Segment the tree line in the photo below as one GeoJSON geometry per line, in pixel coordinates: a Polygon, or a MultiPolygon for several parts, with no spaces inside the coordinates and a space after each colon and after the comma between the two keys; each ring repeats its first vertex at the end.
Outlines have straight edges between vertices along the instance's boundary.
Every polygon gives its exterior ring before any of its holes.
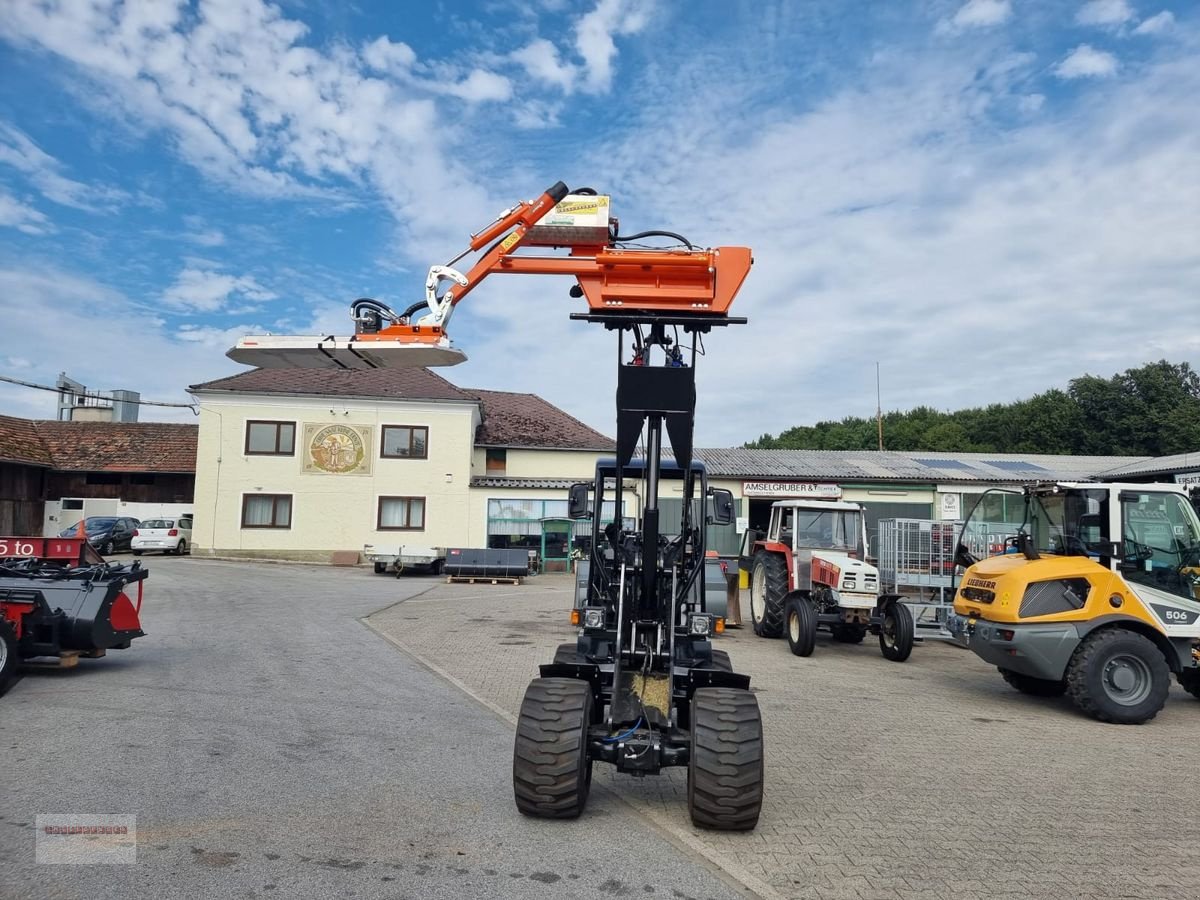
{"type": "MultiPolygon", "coordinates": [[[[1160,456],[1200,450],[1200,377],[1187,362],[1174,364],[1163,359],[1107,378],[1085,374],[1070,381],[1066,391],[1054,388],[1020,401],[945,412],[924,406],[905,411],[893,411],[883,414],[883,443],[887,450],[1065,454],[1072,455],[1135,455],[1160,456]]],[[[745,447],[763,449],[877,450],[877,424],[874,418],[853,417],[790,428],[775,436],[765,434],[745,447]]]]}

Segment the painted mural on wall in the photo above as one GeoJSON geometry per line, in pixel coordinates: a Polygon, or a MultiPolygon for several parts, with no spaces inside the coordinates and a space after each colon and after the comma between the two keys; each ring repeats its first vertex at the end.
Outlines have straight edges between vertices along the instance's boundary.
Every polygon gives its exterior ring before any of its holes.
{"type": "Polygon", "coordinates": [[[370,475],[373,456],[372,426],[338,424],[304,423],[304,443],[303,472],[310,474],[358,475],[370,475]]]}

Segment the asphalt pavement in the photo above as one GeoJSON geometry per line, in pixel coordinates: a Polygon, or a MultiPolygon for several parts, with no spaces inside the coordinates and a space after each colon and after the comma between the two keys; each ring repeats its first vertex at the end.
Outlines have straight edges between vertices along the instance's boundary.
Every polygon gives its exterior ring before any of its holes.
{"type": "MultiPolygon", "coordinates": [[[[511,796],[511,725],[422,666],[363,624],[363,616],[439,585],[437,579],[378,577],[365,570],[158,558],[143,559],[150,570],[142,619],[147,636],[101,660],[82,660],[75,669],[28,672],[0,700],[0,898],[168,897],[551,898],[596,897],[726,898],[744,896],[727,878],[603,790],[594,795],[583,819],[555,824],[518,815],[511,796]],[[51,865],[35,863],[35,816],[49,814],[136,815],[138,860],[132,865],[51,865]]],[[[483,644],[480,654],[505,651],[483,644]]]]}

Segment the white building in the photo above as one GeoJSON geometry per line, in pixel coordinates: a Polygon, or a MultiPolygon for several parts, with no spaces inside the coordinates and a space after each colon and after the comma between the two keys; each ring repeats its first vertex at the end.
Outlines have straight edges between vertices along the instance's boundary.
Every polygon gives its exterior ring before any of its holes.
{"type": "Polygon", "coordinates": [[[570,549],[570,523],[565,519],[568,484],[592,478],[596,457],[612,453],[613,441],[534,395],[463,389],[424,369],[329,372],[321,369],[254,370],[190,388],[200,405],[196,472],[194,554],[328,561],[334,551],[360,551],[365,543],[458,547],[520,547],[537,550],[550,569],[564,564],[570,549]]]}

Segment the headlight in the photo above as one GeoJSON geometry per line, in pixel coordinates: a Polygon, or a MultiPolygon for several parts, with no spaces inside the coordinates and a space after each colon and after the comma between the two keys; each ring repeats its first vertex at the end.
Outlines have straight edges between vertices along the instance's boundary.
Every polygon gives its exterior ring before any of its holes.
{"type": "Polygon", "coordinates": [[[586,628],[593,629],[604,628],[605,610],[602,608],[589,608],[584,610],[584,624],[586,628]]]}
{"type": "Polygon", "coordinates": [[[692,635],[699,636],[706,636],[710,633],[712,625],[712,620],[708,615],[700,614],[689,616],[689,630],[692,635]]]}

